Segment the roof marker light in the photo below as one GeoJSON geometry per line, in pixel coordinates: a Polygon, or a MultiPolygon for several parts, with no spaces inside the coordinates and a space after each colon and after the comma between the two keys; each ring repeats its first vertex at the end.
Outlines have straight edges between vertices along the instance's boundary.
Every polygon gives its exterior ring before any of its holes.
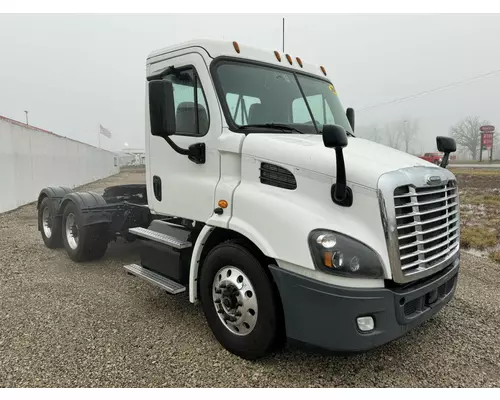
{"type": "Polygon", "coordinates": [[[296,57],[296,60],[300,67],[303,68],[302,60],[298,57],[296,57]]]}
{"type": "Polygon", "coordinates": [[[320,68],[324,75],[327,76],[326,70],[322,65],[320,68]]]}
{"type": "Polygon", "coordinates": [[[280,63],[281,61],[281,57],[279,52],[278,51],[274,51],[274,53],[276,57],[276,58],[280,63]]]}
{"type": "Polygon", "coordinates": [[[286,57],[288,61],[290,64],[291,66],[292,64],[292,59],[290,55],[288,54],[286,54],[286,57]]]}
{"type": "Polygon", "coordinates": [[[239,44],[235,41],[233,41],[233,46],[236,52],[239,53],[240,53],[240,49],[239,44]]]}

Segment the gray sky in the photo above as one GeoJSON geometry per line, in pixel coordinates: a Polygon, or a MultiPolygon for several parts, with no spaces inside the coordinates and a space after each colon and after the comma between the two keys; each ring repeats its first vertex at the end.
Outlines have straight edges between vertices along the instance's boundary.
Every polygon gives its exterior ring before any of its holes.
{"type": "MultiPolygon", "coordinates": [[[[145,62],[148,52],[179,42],[196,38],[236,40],[241,44],[281,50],[281,15],[65,15],[15,15],[1,14],[0,19],[0,115],[24,121],[24,109],[29,110],[29,123],[59,134],[96,145],[100,123],[114,134],[112,141],[102,136],[101,146],[114,150],[122,149],[125,141],[132,147],[144,147],[144,94],[145,62]]],[[[310,62],[325,65],[344,105],[357,109],[357,126],[386,123],[402,119],[419,119],[419,141],[414,150],[433,151],[435,144],[435,135],[449,135],[449,128],[465,116],[476,115],[500,126],[500,73],[418,98],[361,111],[362,108],[410,95],[500,69],[500,56],[497,41],[500,36],[500,14],[419,15],[415,14],[369,15],[340,14],[310,15],[286,15],[286,52],[310,62]]]]}

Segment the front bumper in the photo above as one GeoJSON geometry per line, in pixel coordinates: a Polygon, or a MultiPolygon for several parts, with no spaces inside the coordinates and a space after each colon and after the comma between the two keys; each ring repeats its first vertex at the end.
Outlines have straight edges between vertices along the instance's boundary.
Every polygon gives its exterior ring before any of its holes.
{"type": "Polygon", "coordinates": [[[458,253],[447,268],[423,281],[395,288],[367,289],[346,288],[319,282],[274,266],[270,267],[279,291],[283,307],[287,337],[291,341],[335,352],[360,352],[367,351],[391,341],[403,335],[411,329],[425,321],[440,311],[442,307],[448,303],[454,295],[459,271],[459,258],[458,253]],[[366,333],[359,330],[356,323],[356,317],[371,316],[375,319],[375,330],[366,333]]]}

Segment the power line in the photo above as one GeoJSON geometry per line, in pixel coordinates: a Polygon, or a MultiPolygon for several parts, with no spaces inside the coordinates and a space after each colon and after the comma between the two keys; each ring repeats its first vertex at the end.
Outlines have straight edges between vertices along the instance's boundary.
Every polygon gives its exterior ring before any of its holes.
{"type": "Polygon", "coordinates": [[[390,104],[396,103],[407,100],[411,99],[442,90],[448,89],[455,86],[469,82],[475,80],[484,78],[495,74],[500,73],[500,69],[494,70],[484,74],[479,75],[459,81],[439,87],[421,92],[411,95],[398,98],[385,102],[373,105],[359,109],[358,111],[364,111],[390,104]]]}

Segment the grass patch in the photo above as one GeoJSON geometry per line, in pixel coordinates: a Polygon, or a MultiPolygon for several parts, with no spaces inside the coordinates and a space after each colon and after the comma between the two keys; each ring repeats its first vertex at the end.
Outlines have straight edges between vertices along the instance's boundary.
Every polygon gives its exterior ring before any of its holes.
{"type": "Polygon", "coordinates": [[[500,178],[500,169],[492,168],[493,169],[485,168],[454,168],[450,166],[450,171],[455,175],[464,175],[487,176],[499,176],[500,178]]]}
{"type": "Polygon", "coordinates": [[[500,263],[500,251],[494,251],[489,254],[489,258],[498,263],[500,263]]]}
{"type": "Polygon", "coordinates": [[[464,195],[461,201],[462,204],[481,205],[489,205],[495,207],[500,207],[500,193],[499,195],[491,194],[487,194],[485,195],[476,195],[470,196],[464,195]]]}
{"type": "Polygon", "coordinates": [[[482,250],[495,246],[497,242],[496,233],[495,231],[490,229],[479,227],[462,227],[460,234],[460,240],[462,248],[473,248],[477,249],[482,250]]]}

